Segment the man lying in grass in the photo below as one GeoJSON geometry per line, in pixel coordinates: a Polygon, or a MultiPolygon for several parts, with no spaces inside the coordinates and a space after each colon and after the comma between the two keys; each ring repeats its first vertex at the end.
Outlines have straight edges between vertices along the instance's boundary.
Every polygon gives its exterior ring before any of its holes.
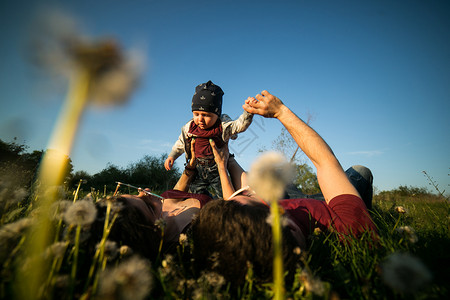
{"type": "MultiPolygon", "coordinates": [[[[376,236],[376,228],[369,215],[367,208],[358,191],[349,179],[351,176],[353,182],[372,180],[361,175],[370,175],[369,169],[361,167],[353,168],[348,177],[326,142],[311,128],[284,105],[280,99],[264,91],[255,98],[248,98],[243,106],[246,111],[269,118],[276,118],[283,124],[299,146],[317,168],[317,177],[325,201],[310,199],[290,199],[280,200],[279,203],[284,210],[283,249],[285,270],[289,272],[287,279],[292,279],[298,258],[295,254],[306,248],[306,239],[317,227],[323,231],[333,230],[343,237],[349,235],[357,237],[369,231],[376,236]],[[355,169],[359,170],[364,174],[359,174],[355,169]]],[[[224,276],[227,281],[238,285],[243,283],[249,267],[252,268],[254,276],[263,281],[271,281],[273,258],[272,234],[269,216],[269,204],[264,201],[264,195],[256,195],[251,188],[245,188],[247,177],[234,159],[229,160],[227,148],[217,149],[212,141],[216,163],[218,167],[225,201],[211,201],[202,208],[192,224],[192,233],[194,244],[194,257],[198,268],[212,270],[224,276]]],[[[366,202],[371,205],[371,185],[357,185],[367,197],[366,202]]],[[[283,176],[279,169],[277,175],[283,176]]]]}

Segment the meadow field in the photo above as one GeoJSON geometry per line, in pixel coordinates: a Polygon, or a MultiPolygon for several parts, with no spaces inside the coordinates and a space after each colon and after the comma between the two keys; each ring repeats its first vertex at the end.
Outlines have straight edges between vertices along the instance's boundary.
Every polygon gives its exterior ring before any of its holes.
{"type": "MultiPolygon", "coordinates": [[[[219,273],[196,273],[192,263],[190,237],[182,235],[176,251],[169,255],[160,255],[153,263],[138,256],[126,245],[118,245],[108,240],[108,232],[115,219],[113,212],[105,221],[103,237],[92,253],[85,244],[96,203],[105,193],[88,193],[78,190],[61,192],[61,199],[54,204],[50,222],[55,233],[53,241],[43,253],[34,253],[27,240],[32,240],[33,226],[43,217],[34,207],[33,194],[23,189],[7,187],[3,181],[0,186],[1,216],[0,239],[0,262],[1,270],[0,299],[234,299],[272,299],[273,291],[271,283],[261,283],[254,278],[250,269],[247,275],[245,285],[233,291],[219,273]],[[42,260],[46,271],[33,294],[27,294],[29,283],[25,274],[32,273],[33,263],[37,258],[42,260]]],[[[309,242],[308,250],[302,253],[294,283],[285,286],[285,294],[287,299],[448,299],[449,293],[450,234],[449,201],[443,197],[430,194],[403,196],[389,192],[375,195],[372,215],[381,236],[375,245],[366,237],[344,243],[331,233],[315,232],[309,242]]]]}

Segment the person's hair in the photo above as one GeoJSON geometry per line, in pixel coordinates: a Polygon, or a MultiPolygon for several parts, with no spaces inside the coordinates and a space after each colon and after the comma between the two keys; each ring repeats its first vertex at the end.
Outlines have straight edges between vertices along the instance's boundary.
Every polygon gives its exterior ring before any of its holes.
{"type": "MultiPolygon", "coordinates": [[[[98,209],[97,217],[91,228],[91,238],[94,241],[100,241],[102,237],[107,208],[106,201],[112,201],[113,205],[113,210],[117,210],[117,216],[108,236],[108,240],[115,241],[119,247],[125,245],[131,248],[133,252],[149,259],[154,262],[158,254],[158,249],[161,238],[161,230],[154,224],[148,222],[139,208],[127,204],[128,202],[123,198],[119,196],[108,200],[104,199],[96,203],[97,211],[98,209]]],[[[113,216],[114,212],[110,215],[110,223],[113,216]]]]}
{"type": "MultiPolygon", "coordinates": [[[[201,209],[197,217],[193,220],[191,230],[193,242],[193,253],[195,261],[195,266],[198,271],[206,270],[220,273],[234,288],[245,282],[245,278],[249,267],[253,268],[254,280],[265,282],[272,280],[273,253],[272,232],[271,226],[268,222],[269,210],[264,204],[246,205],[233,201],[216,200],[208,203],[201,209]]],[[[292,281],[298,260],[294,250],[298,246],[288,227],[283,227],[283,251],[284,267],[288,274],[285,280],[292,281]]]]}

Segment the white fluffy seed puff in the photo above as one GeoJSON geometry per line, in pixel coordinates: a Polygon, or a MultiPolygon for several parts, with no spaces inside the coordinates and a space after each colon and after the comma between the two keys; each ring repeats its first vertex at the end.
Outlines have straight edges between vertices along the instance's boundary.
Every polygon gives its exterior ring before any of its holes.
{"type": "Polygon", "coordinates": [[[282,154],[275,152],[266,152],[256,159],[250,169],[248,178],[250,187],[255,191],[257,195],[269,201],[278,201],[284,194],[285,188],[287,184],[292,183],[295,173],[294,168],[285,158],[282,154]]]}

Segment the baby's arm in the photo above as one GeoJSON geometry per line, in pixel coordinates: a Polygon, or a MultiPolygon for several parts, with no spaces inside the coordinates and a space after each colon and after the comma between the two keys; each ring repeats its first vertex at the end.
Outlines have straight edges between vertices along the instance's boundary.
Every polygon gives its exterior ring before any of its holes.
{"type": "Polygon", "coordinates": [[[178,139],[173,146],[171,151],[165,161],[164,165],[166,170],[171,170],[173,166],[175,160],[184,153],[184,143],[183,134],[180,134],[179,138],[178,139]]]}
{"type": "Polygon", "coordinates": [[[231,139],[235,139],[237,138],[237,134],[245,131],[249,127],[252,122],[253,116],[254,115],[245,111],[240,115],[240,117],[239,118],[235,120],[225,121],[223,125],[224,134],[224,138],[226,139],[233,138],[231,139]]]}

